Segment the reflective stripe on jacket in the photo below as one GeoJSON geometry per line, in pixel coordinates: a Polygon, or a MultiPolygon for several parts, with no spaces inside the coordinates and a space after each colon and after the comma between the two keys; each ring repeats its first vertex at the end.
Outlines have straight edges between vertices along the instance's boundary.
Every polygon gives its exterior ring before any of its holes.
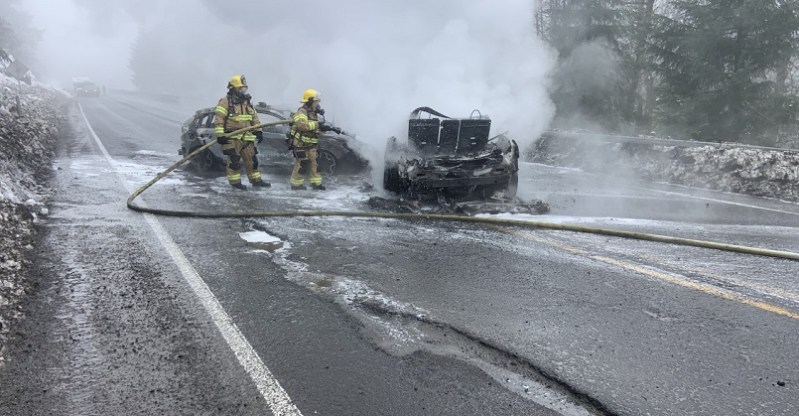
{"type": "Polygon", "coordinates": [[[308,110],[305,106],[301,106],[296,112],[292,114],[292,118],[293,124],[291,130],[291,137],[307,145],[313,145],[318,144],[318,138],[321,134],[318,121],[315,113],[309,114],[308,110]]]}
{"type": "MultiPolygon", "coordinates": [[[[257,113],[248,100],[238,103],[232,103],[229,96],[225,96],[219,100],[218,104],[215,108],[214,125],[214,133],[219,136],[239,129],[255,125],[260,124],[257,113]]],[[[229,138],[256,141],[255,135],[250,131],[243,134],[239,134],[234,136],[228,136],[229,138]]]]}

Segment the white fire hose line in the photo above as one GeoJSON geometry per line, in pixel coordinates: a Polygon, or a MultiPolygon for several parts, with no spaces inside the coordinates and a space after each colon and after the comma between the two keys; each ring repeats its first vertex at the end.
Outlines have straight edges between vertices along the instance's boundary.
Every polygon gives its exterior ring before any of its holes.
{"type": "MultiPolygon", "coordinates": [[[[285,416],[298,416],[302,415],[289,396],[236,325],[207,285],[163,227],[155,215],[145,212],[144,216],[159,241],[178,267],[183,277],[208,313],[214,323],[242,366],[253,381],[274,415],[285,416]]],[[[117,163],[110,155],[90,124],[80,104],[78,105],[81,115],[90,133],[105,158],[116,174],[122,184],[128,192],[133,192],[134,188],[127,181],[117,167],[117,163]]]]}
{"type": "MultiPolygon", "coordinates": [[[[794,260],[799,260],[799,253],[786,251],[692,239],[619,230],[537,221],[436,214],[413,214],[382,212],[336,211],[248,211],[226,212],[203,212],[157,209],[135,204],[132,202],[151,186],[172,171],[216,143],[212,141],[204,145],[174,164],[132,193],[127,200],[127,205],[130,209],[146,213],[170,216],[209,218],[284,217],[312,216],[317,217],[328,216],[371,218],[418,219],[464,222],[569,231],[614,236],[624,238],[658,242],[735,252],[794,260]]],[[[232,132],[227,135],[238,134],[265,126],[288,123],[287,119],[249,127],[232,132]]]]}

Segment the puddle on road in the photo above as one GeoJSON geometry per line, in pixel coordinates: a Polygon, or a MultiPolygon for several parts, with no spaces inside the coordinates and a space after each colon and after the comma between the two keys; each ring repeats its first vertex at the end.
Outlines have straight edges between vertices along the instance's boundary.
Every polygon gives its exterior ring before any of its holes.
{"type": "Polygon", "coordinates": [[[315,285],[319,287],[329,288],[333,286],[334,280],[331,278],[325,277],[314,282],[315,285]]]}

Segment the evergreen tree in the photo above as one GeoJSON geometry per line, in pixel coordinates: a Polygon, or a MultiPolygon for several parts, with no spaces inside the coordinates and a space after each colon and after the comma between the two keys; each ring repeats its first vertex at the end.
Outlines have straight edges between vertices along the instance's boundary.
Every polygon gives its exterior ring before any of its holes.
{"type": "Polygon", "coordinates": [[[17,59],[31,66],[35,64],[34,51],[41,37],[41,31],[31,28],[31,16],[21,9],[21,0],[0,0],[0,47],[17,59]]]}
{"type": "Polygon", "coordinates": [[[0,17],[0,64],[0,68],[7,66],[11,61],[11,59],[8,52],[14,44],[18,44],[15,34],[10,24],[0,17]]]}
{"type": "Polygon", "coordinates": [[[169,62],[169,53],[166,51],[155,32],[151,30],[140,29],[136,39],[131,47],[131,51],[128,65],[132,74],[132,82],[138,89],[153,92],[175,92],[170,88],[174,86],[174,76],[170,73],[164,70],[164,66],[169,62]]]}
{"type": "Polygon", "coordinates": [[[631,3],[632,10],[631,17],[631,28],[630,33],[633,51],[633,58],[631,64],[630,90],[635,92],[630,101],[634,103],[634,113],[632,117],[638,130],[649,133],[651,129],[652,113],[655,102],[655,75],[653,69],[653,59],[649,51],[649,45],[652,39],[653,23],[655,15],[655,0],[644,0],[631,3]]]}
{"type": "Polygon", "coordinates": [[[559,57],[558,67],[553,75],[552,97],[557,109],[556,124],[567,127],[587,127],[619,132],[633,132],[644,129],[648,130],[648,114],[651,100],[651,79],[648,75],[650,68],[646,45],[650,29],[649,21],[654,0],[633,3],[620,0],[540,0],[534,20],[538,34],[558,51],[559,57]]]}
{"type": "Polygon", "coordinates": [[[659,18],[652,50],[658,61],[657,71],[662,80],[659,90],[659,124],[664,128],[685,128],[684,132],[696,139],[709,140],[733,140],[754,143],[771,143],[766,136],[776,126],[783,125],[796,119],[795,98],[779,93],[776,82],[780,69],[785,67],[796,54],[799,29],[799,16],[795,0],[674,0],[671,5],[673,14],[659,18]]]}

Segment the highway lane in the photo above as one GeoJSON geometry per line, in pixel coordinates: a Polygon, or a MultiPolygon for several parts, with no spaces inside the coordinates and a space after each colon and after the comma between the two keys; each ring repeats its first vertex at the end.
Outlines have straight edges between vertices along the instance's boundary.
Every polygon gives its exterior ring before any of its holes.
{"type": "MultiPolygon", "coordinates": [[[[790,244],[795,244],[795,239],[791,237],[793,229],[789,227],[773,226],[765,233],[761,233],[755,227],[737,226],[738,228],[726,226],[720,226],[719,224],[733,224],[740,223],[745,224],[758,223],[758,219],[767,223],[789,223],[796,220],[796,216],[788,215],[778,215],[773,211],[763,211],[764,215],[758,216],[749,215],[752,207],[763,203],[753,198],[743,198],[748,201],[741,202],[739,197],[733,197],[730,203],[714,203],[712,207],[706,201],[709,197],[705,195],[693,195],[689,198],[671,198],[687,207],[698,206],[703,209],[703,216],[695,215],[688,218],[690,222],[680,227],[675,227],[674,222],[667,221],[654,224],[644,222],[640,224],[632,223],[636,229],[644,231],[654,231],[665,234],[673,234],[674,228],[681,228],[681,233],[688,237],[700,237],[714,239],[713,237],[718,236],[717,240],[739,243],[746,243],[750,241],[757,243],[764,241],[770,242],[777,248],[784,248],[791,249],[790,244]],[[731,241],[726,233],[732,234],[736,238],[731,241]],[[712,221],[700,222],[704,218],[712,218],[712,221]],[[775,222],[774,217],[780,218],[775,222]],[[708,232],[709,228],[715,232],[708,232]]],[[[724,276],[753,276],[748,278],[758,284],[758,279],[767,280],[766,297],[777,298],[784,304],[785,300],[774,294],[780,291],[786,291],[790,293],[796,293],[796,287],[791,287],[791,280],[793,267],[791,262],[775,262],[783,267],[775,267],[766,259],[768,266],[763,266],[762,258],[755,261],[744,255],[742,260],[736,260],[743,256],[732,254],[728,254],[720,259],[716,259],[710,264],[723,265],[727,267],[708,267],[707,263],[711,260],[701,258],[709,256],[712,260],[718,253],[707,254],[707,250],[695,249],[672,249],[670,259],[691,259],[696,263],[704,266],[701,270],[713,269],[705,273],[704,278],[700,278],[700,282],[714,281],[719,282],[718,278],[707,277],[708,274],[713,275],[713,273],[724,276]],[[764,278],[760,273],[754,274],[751,270],[765,270],[770,270],[764,278]],[[729,266],[740,262],[744,263],[742,267],[733,267],[729,266]],[[680,254],[681,251],[688,254],[680,254]],[[754,265],[748,264],[754,262],[754,265]]],[[[573,187],[581,192],[576,192],[583,195],[622,196],[624,201],[633,198],[646,201],[650,198],[656,198],[662,194],[654,193],[648,194],[641,190],[640,184],[634,183],[627,187],[618,187],[618,184],[612,184],[600,178],[593,178],[573,172],[568,172],[571,174],[543,182],[554,189],[569,189],[573,187]],[[601,184],[611,184],[611,186],[601,186],[601,184]]],[[[620,254],[631,253],[643,246],[650,246],[649,253],[661,251],[663,246],[656,243],[645,244],[626,242],[616,242],[621,248],[612,251],[616,259],[620,258],[620,254]]],[[[449,274],[453,276],[459,276],[468,275],[467,270],[480,270],[480,266],[466,262],[462,270],[455,268],[449,274]]],[[[464,263],[461,257],[462,248],[455,246],[447,250],[444,257],[456,259],[459,264],[464,263]]],[[[650,218],[665,217],[669,219],[674,210],[653,211],[650,206],[646,211],[650,218]]],[[[403,263],[416,263],[417,257],[414,253],[396,257],[403,263]]],[[[278,198],[275,202],[280,206],[291,206],[297,198],[291,197],[283,201],[278,198]]],[[[490,259],[508,257],[507,255],[498,254],[492,255],[485,254],[477,257],[483,259],[490,259]]],[[[764,292],[742,285],[738,285],[744,293],[760,293],[764,292]]],[[[417,288],[415,287],[425,288],[426,286],[420,282],[405,283],[403,287],[417,288]]],[[[475,281],[475,285],[464,286],[472,291],[485,285],[475,281]]],[[[303,256],[308,259],[320,258],[325,259],[325,254],[310,255],[303,256]]],[[[368,286],[370,281],[376,278],[374,273],[365,273],[369,280],[364,283],[368,286]]],[[[328,200],[319,201],[315,198],[309,198],[316,201],[317,205],[328,206],[328,200]]],[[[491,274],[479,273],[472,278],[480,281],[482,276],[492,276],[491,274]]],[[[562,268],[552,266],[552,270],[561,271],[557,273],[552,273],[556,276],[563,275],[562,268]]],[[[594,237],[595,244],[607,245],[601,242],[607,238],[594,237]]],[[[493,295],[500,298],[506,297],[506,291],[499,291],[493,295]]],[[[492,321],[505,322],[513,322],[508,316],[492,321]]],[[[346,231],[343,235],[355,234],[352,227],[345,227],[346,231]]],[[[574,238],[587,240],[587,236],[567,236],[572,242],[574,238]]],[[[314,230],[313,235],[326,235],[329,233],[319,230],[314,230]]],[[[685,274],[695,274],[694,268],[689,265],[685,274]]],[[[348,203],[357,206],[359,202],[357,198],[352,198],[348,203]]],[[[411,305],[416,305],[421,302],[416,297],[412,297],[411,305]]],[[[480,241],[491,241],[492,234],[478,240],[480,241]]],[[[541,190],[541,182],[537,182],[533,189],[541,190]]],[[[430,267],[428,262],[420,262],[426,270],[430,267]]],[[[323,242],[312,245],[324,247],[329,245],[323,242]]],[[[721,199],[719,195],[709,195],[715,200],[721,199]]],[[[605,209],[613,204],[605,204],[598,210],[605,209]]],[[[637,307],[633,310],[649,310],[645,307],[637,307]]],[[[426,246],[425,241],[418,241],[422,248],[426,246]]],[[[666,267],[659,263],[654,263],[654,267],[666,267]]],[[[298,206],[302,206],[306,201],[297,201],[298,206]]],[[[373,230],[369,227],[365,233],[372,234],[373,230]]],[[[386,241],[385,237],[372,243],[373,245],[380,241],[386,241]]],[[[373,256],[366,256],[369,262],[373,261],[373,256]]],[[[352,262],[352,257],[342,257],[352,262]]],[[[330,262],[325,261],[321,263],[329,266],[330,262]]],[[[304,227],[292,227],[293,231],[304,227]]],[[[632,264],[640,264],[640,258],[636,261],[632,264]]],[[[580,275],[583,273],[570,273],[570,275],[580,275]]],[[[621,271],[629,272],[628,268],[621,271]]],[[[661,279],[657,284],[663,284],[661,279]]],[[[629,211],[635,211],[628,208],[624,207],[629,211]]],[[[676,192],[673,188],[670,192],[676,192]]],[[[302,199],[308,199],[306,195],[302,199]]],[[[352,238],[358,240],[358,236],[352,238]]],[[[383,250],[377,250],[378,254],[383,250]]],[[[532,293],[529,297],[535,297],[532,293]]],[[[571,381],[569,385],[575,385],[571,381]]],[[[594,393],[591,397],[597,397],[594,393]]],[[[534,173],[533,177],[539,176],[534,173]]],[[[676,260],[681,264],[683,261],[676,260]]],[[[612,223],[617,221],[606,221],[612,223]]],[[[318,268],[319,271],[325,268],[318,268]]],[[[549,169],[547,173],[553,171],[549,169]]],[[[609,265],[605,263],[603,267],[609,265]]],[[[406,268],[411,266],[406,264],[406,268]]],[[[279,193],[279,189],[275,193],[279,193]]]]}
{"type": "MultiPolygon", "coordinates": [[[[523,188],[521,194],[540,195],[550,187],[549,197],[563,189],[573,189],[573,193],[584,197],[599,196],[614,203],[580,205],[576,199],[572,201],[571,209],[595,210],[591,218],[551,218],[557,221],[583,223],[587,221],[598,226],[663,234],[796,251],[799,247],[795,234],[798,215],[794,205],[736,195],[722,194],[631,181],[624,187],[619,186],[618,180],[608,180],[577,172],[538,166],[528,166],[530,175],[523,177],[522,183],[532,185],[523,188]],[[614,208],[626,218],[596,218],[596,216],[614,208]],[[628,219],[643,216],[650,218],[644,222],[628,219]],[[631,200],[643,201],[632,207],[625,203],[631,200]],[[541,176],[553,175],[545,181],[541,181],[541,176]]],[[[799,290],[793,278],[796,268],[794,262],[759,258],[731,253],[719,253],[712,250],[667,246],[665,251],[662,244],[634,242],[616,239],[609,243],[607,237],[589,236],[570,233],[547,233],[511,232],[514,236],[522,238],[526,244],[537,243],[568,253],[578,255],[578,260],[588,259],[599,264],[600,269],[610,265],[616,272],[631,273],[640,281],[639,275],[655,284],[653,289],[638,289],[644,293],[660,290],[664,283],[672,285],[677,294],[687,292],[691,305],[696,294],[707,296],[713,311],[719,299],[733,302],[731,306],[735,311],[743,305],[759,310],[743,309],[749,313],[767,312],[795,320],[797,294],[799,290]]],[[[478,253],[479,265],[468,261],[470,256],[462,256],[463,249],[457,245],[445,249],[443,259],[455,259],[452,268],[433,266],[435,270],[443,269],[448,272],[439,274],[456,277],[459,283],[466,276],[473,284],[465,284],[465,292],[482,292],[486,281],[498,276],[507,277],[513,273],[473,272],[485,268],[490,268],[498,261],[509,256],[503,253],[478,253]]],[[[314,247],[329,247],[329,241],[315,241],[310,252],[302,257],[310,270],[319,270],[304,280],[310,288],[315,288],[320,275],[348,275],[330,269],[336,262],[314,247]],[[309,263],[319,257],[320,262],[309,263]]],[[[338,239],[348,239],[348,252],[356,251],[357,243],[374,234],[373,226],[367,227],[361,236],[357,231],[362,227],[345,222],[342,231],[335,233],[337,246],[341,245],[338,239]]],[[[364,285],[368,287],[374,280],[381,281],[379,270],[394,270],[411,267],[398,265],[387,268],[381,265],[358,273],[354,284],[345,276],[344,287],[364,285]]],[[[705,367],[711,366],[721,374],[736,374],[736,366],[722,364],[731,362],[723,358],[713,365],[712,357],[719,357],[718,351],[697,353],[692,362],[706,362],[705,367]]],[[[421,304],[430,275],[409,273],[411,276],[420,275],[419,281],[406,282],[396,286],[406,288],[422,288],[423,292],[416,292],[408,298],[401,296],[398,300],[414,306],[421,304]]],[[[374,254],[365,256],[372,265],[380,252],[394,252],[395,244],[385,244],[396,236],[396,229],[392,228],[391,234],[367,240],[374,254]]],[[[662,307],[652,300],[646,302],[625,303],[630,310],[640,311],[650,319],[660,316],[662,307]]],[[[432,263],[438,263],[438,256],[419,262],[420,252],[394,256],[400,263],[420,263],[422,269],[429,270],[432,263]]],[[[736,399],[748,396],[735,393],[725,398],[723,393],[714,398],[705,398],[709,410],[721,402],[738,406],[736,399]]],[[[413,233],[406,244],[411,247],[415,238],[421,247],[430,247],[426,233],[413,233]]],[[[563,371],[547,368],[545,359],[528,363],[535,369],[543,369],[546,373],[558,374],[563,371]]],[[[553,278],[566,274],[572,276],[586,274],[581,272],[564,273],[562,267],[553,265],[548,268],[553,278]]],[[[503,326],[514,321],[511,316],[501,316],[482,326],[498,325],[503,326]]],[[[460,292],[441,307],[443,311],[452,310],[464,293],[460,292]]],[[[283,229],[287,235],[310,227],[294,225],[283,229]]],[[[338,252],[333,257],[352,263],[352,255],[338,252]]],[[[489,243],[496,237],[492,234],[483,234],[476,241],[489,243]]],[[[683,341],[667,343],[661,352],[668,353],[683,341]]],[[[375,296],[392,296],[392,290],[377,289],[375,296]]],[[[493,294],[499,298],[511,297],[508,288],[493,294]]],[[[262,229],[269,231],[287,221],[281,219],[262,229]]],[[[448,318],[436,324],[451,325],[457,332],[464,328],[452,324],[448,318]]],[[[510,341],[495,342],[503,352],[517,353],[502,347],[510,341]]],[[[552,214],[569,215],[569,205],[552,214]]],[[[310,228],[309,232],[315,236],[331,234],[310,228]]],[[[584,383],[575,380],[563,380],[570,386],[578,386],[584,383]]],[[[700,339],[705,326],[692,322],[702,329],[692,336],[700,339]]],[[[753,387],[745,383],[739,383],[741,389],[752,391],[753,387]]],[[[307,236],[291,236],[288,241],[304,240],[307,236]]],[[[772,385],[767,385],[765,390],[756,394],[769,395],[772,385]]],[[[666,402],[675,398],[665,394],[661,400],[666,402]]],[[[536,294],[534,289],[525,299],[534,299],[536,294]]],[[[618,320],[601,317],[602,321],[614,323],[618,320]]],[[[599,299],[612,299],[611,294],[603,294],[599,299]]],[[[624,395],[624,388],[609,394],[624,395]]],[[[663,384],[681,384],[672,380],[664,380],[663,384]]],[[[682,387],[684,391],[696,387],[689,384],[682,387]]],[[[625,341],[635,348],[636,339],[625,341]]],[[[788,320],[788,328],[794,328],[795,323],[788,320]]],[[[432,237],[437,250],[440,241],[432,237]]],[[[777,362],[788,357],[776,355],[777,362]]],[[[634,384],[612,383],[619,387],[634,384]]],[[[591,391],[591,386],[586,386],[580,391],[591,391]]],[[[328,222],[305,220],[314,224],[328,222]]],[[[661,370],[650,370],[649,373],[658,374],[661,370]]],[[[524,305],[524,301],[520,300],[513,305],[524,305]]],[[[323,280],[322,286],[334,283],[323,280]]],[[[633,407],[633,413],[644,410],[633,407]]],[[[591,392],[591,396],[596,398],[599,394],[591,392]]],[[[671,306],[680,311],[682,306],[671,306]]],[[[443,239],[449,245],[453,244],[447,239],[443,239]]],[[[701,407],[691,402],[693,408],[701,407]]],[[[676,386],[673,393],[681,390],[676,386]]],[[[694,316],[690,321],[700,320],[694,316]]],[[[581,325],[591,327],[587,322],[581,325]]]]}
{"type": "MultiPolygon", "coordinates": [[[[792,229],[773,225],[769,232],[763,233],[758,233],[759,230],[750,227],[738,226],[737,232],[726,226],[720,226],[717,224],[732,223],[741,223],[745,224],[750,223],[757,223],[758,219],[767,223],[775,222],[773,218],[778,217],[777,223],[788,223],[795,222],[796,217],[791,215],[777,215],[773,210],[769,211],[763,211],[765,215],[759,216],[755,216],[749,215],[752,206],[756,206],[763,203],[754,199],[741,202],[739,197],[733,197],[730,203],[715,203],[712,207],[706,201],[709,197],[705,195],[694,195],[689,198],[671,198],[686,206],[698,206],[704,209],[704,218],[713,218],[712,224],[702,224],[699,226],[683,225],[681,228],[685,231],[681,231],[686,237],[701,237],[708,238],[718,235],[722,241],[731,241],[725,233],[734,233],[735,239],[731,242],[740,243],[746,243],[750,241],[757,243],[764,241],[773,243],[777,248],[785,248],[789,249],[792,247],[783,247],[787,244],[795,243],[795,239],[792,236],[792,229]],[[710,227],[712,230],[715,224],[715,233],[707,231],[710,227]]],[[[633,198],[646,201],[650,198],[657,197],[659,193],[647,194],[642,192],[640,184],[633,183],[628,187],[618,187],[618,184],[611,184],[613,186],[607,186],[601,187],[600,184],[610,184],[601,178],[592,178],[587,175],[582,175],[578,172],[570,172],[571,175],[550,180],[543,182],[553,188],[568,189],[574,186],[583,195],[622,196],[624,201],[633,198]]],[[[749,276],[755,275],[749,278],[757,283],[758,278],[765,280],[773,285],[766,285],[767,297],[780,298],[774,294],[780,291],[785,291],[789,293],[796,293],[796,287],[791,287],[791,272],[792,268],[790,262],[782,262],[784,271],[770,265],[764,269],[771,270],[764,278],[759,274],[748,273],[749,276]]],[[[715,265],[724,265],[727,267],[709,267],[705,266],[702,270],[713,269],[709,272],[705,272],[705,277],[699,281],[714,281],[712,277],[707,277],[708,274],[712,275],[714,271],[716,275],[729,276],[738,276],[742,275],[746,276],[746,270],[764,270],[761,262],[755,261],[756,265],[744,265],[743,271],[740,267],[731,269],[729,265],[738,262],[749,263],[753,262],[746,255],[743,260],[733,261],[723,259],[714,261],[715,265]]],[[[694,259],[697,264],[707,265],[708,260],[699,260],[694,252],[698,252],[702,253],[707,252],[700,249],[683,249],[689,253],[680,255],[679,250],[670,258],[675,259],[683,258],[694,259]]],[[[619,253],[629,253],[634,252],[634,249],[641,247],[640,243],[623,242],[620,249],[614,250],[615,257],[619,259],[619,253]]],[[[660,223],[660,227],[655,231],[665,234],[673,234],[674,222],[660,223]]],[[[667,209],[661,212],[647,209],[649,217],[657,218],[658,214],[667,218],[674,211],[667,209]]],[[[639,230],[651,231],[656,224],[636,224],[632,222],[633,226],[639,230]]],[[[461,250],[457,247],[449,251],[450,255],[445,257],[456,258],[459,263],[461,256],[457,255],[461,250]]],[[[291,206],[294,198],[290,197],[286,200],[277,199],[278,206],[291,206]]],[[[739,285],[741,291],[760,293],[765,292],[762,290],[758,291],[750,287],[743,285],[739,285]]],[[[412,255],[399,256],[399,258],[411,262],[415,262],[416,257],[412,255]]],[[[654,250],[657,251],[663,247],[655,243],[649,243],[650,251],[654,250]]],[[[703,217],[695,215],[687,218],[694,224],[703,217]]],[[[479,266],[472,265],[469,263],[465,263],[469,265],[463,270],[479,270],[479,266]]],[[[497,255],[493,256],[488,255],[484,255],[479,258],[500,258],[508,256],[497,255]]],[[[414,287],[425,287],[425,285],[412,283],[407,286],[414,287]]],[[[541,190],[541,182],[537,182],[533,189],[541,190]]],[[[734,260],[743,256],[732,254],[724,257],[732,257],[734,260]]],[[[356,198],[348,202],[357,206],[359,200],[356,198]]],[[[461,276],[465,273],[456,272],[452,272],[452,276],[461,276]]],[[[503,298],[505,292],[501,291],[495,295],[503,298]]],[[[710,195],[715,200],[720,200],[719,195],[710,195]]],[[[476,283],[474,286],[465,286],[468,288],[482,287],[476,283]]],[[[322,201],[320,205],[327,206],[329,201],[322,201]]],[[[298,205],[302,206],[306,201],[296,201],[298,205]]],[[[322,231],[316,231],[314,235],[323,234],[327,234],[322,231]]],[[[374,279],[374,274],[366,274],[370,279],[374,279]]],[[[593,240],[607,240],[595,236],[593,240]]],[[[688,274],[693,273],[692,269],[689,265],[688,270],[688,274]]],[[[353,229],[347,228],[348,233],[343,235],[350,234],[353,229]]],[[[324,258],[324,254],[318,254],[315,256],[324,258]]],[[[409,302],[415,306],[419,301],[409,302]]],[[[426,262],[422,262],[423,267],[428,267],[426,262]]],[[[499,319],[500,322],[509,322],[505,319],[499,319]]],[[[310,255],[305,258],[313,259],[315,257],[310,255]]],[[[572,242],[575,236],[568,237],[572,242]]],[[[490,242],[490,238],[485,238],[480,241],[486,240],[490,242]]],[[[586,236],[579,236],[578,238],[586,239],[586,236]]],[[[656,266],[664,267],[661,264],[655,263],[656,266]]],[[[369,229],[367,233],[371,234],[373,230],[369,229]]],[[[635,308],[639,310],[646,310],[646,308],[635,308]]],[[[328,244],[317,244],[323,247],[328,244]]],[[[420,242],[420,245],[425,246],[424,242],[420,242]]],[[[629,209],[629,207],[624,207],[630,211],[635,211],[629,209]]],[[[485,274],[478,274],[478,276],[485,276],[485,274]]],[[[606,207],[613,204],[604,204],[606,207]]],[[[381,239],[377,241],[385,241],[385,239],[381,239]]],[[[533,177],[538,176],[535,172],[533,177]]],[[[626,215],[634,217],[636,215],[626,215]]],[[[372,259],[368,255],[367,259],[372,259]]],[[[780,300],[785,304],[785,300],[780,300]]],[[[674,189],[670,192],[676,192],[674,189]]],[[[318,198],[312,198],[314,201],[318,198]]]]}
{"type": "MultiPolygon", "coordinates": [[[[65,133],[56,166],[56,196],[41,248],[42,288],[26,306],[30,316],[10,352],[10,363],[1,376],[0,413],[7,414],[294,414],[520,414],[551,415],[557,413],[511,392],[475,367],[459,361],[422,354],[400,357],[385,353],[360,334],[360,324],[334,304],[289,281],[278,265],[264,265],[261,257],[249,257],[224,241],[243,225],[237,220],[205,222],[179,218],[161,222],[128,210],[123,206],[131,184],[164,168],[164,161],[178,158],[168,153],[171,144],[151,139],[169,134],[173,126],[133,112],[109,99],[81,102],[92,127],[84,126],[77,112],[70,117],[71,133],[65,133]],[[196,252],[169,236],[189,232],[193,242],[208,242],[209,251],[196,252]],[[200,277],[206,278],[213,293],[194,288],[200,277]],[[255,320],[244,319],[236,307],[242,301],[255,320]],[[118,123],[121,114],[140,123],[118,123]],[[144,145],[131,147],[138,140],[144,145]]],[[[217,203],[215,196],[234,204],[258,201],[258,193],[239,201],[239,195],[219,180],[179,181],[170,182],[182,191],[220,189],[197,197],[217,203]]],[[[296,196],[283,205],[306,197],[296,196]]]]}
{"type": "MultiPolygon", "coordinates": [[[[798,411],[795,347],[799,334],[796,262],[600,236],[562,232],[390,220],[311,218],[260,220],[157,219],[303,414],[581,414],[585,399],[612,414],[794,414],[798,411]],[[251,239],[277,239],[283,247],[276,250],[251,239]]],[[[525,164],[520,195],[550,201],[554,212],[540,219],[797,250],[795,206],[738,196],[638,183],[618,184],[576,171],[525,164]]],[[[179,170],[144,195],[147,204],[185,209],[365,209],[368,196],[355,181],[332,181],[330,193],[288,192],[285,177],[272,176],[274,187],[264,192],[234,193],[221,178],[199,179],[179,170]]],[[[118,103],[120,99],[83,102],[86,116],[116,163],[114,169],[130,184],[142,184],[176,159],[178,127],[152,114],[159,112],[118,103]],[[153,140],[173,135],[175,141],[153,140]]],[[[133,230],[129,238],[160,252],[136,213],[116,212],[114,220],[133,230]]],[[[124,191],[105,181],[105,204],[124,203],[124,191]]],[[[159,269],[179,281],[169,259],[159,254],[159,269]]],[[[220,337],[198,330],[205,342],[224,350],[220,337]]],[[[229,374],[236,374],[233,358],[220,352],[229,374]]],[[[247,391],[244,374],[234,384],[247,391]]],[[[76,168],[92,171],[87,161],[76,168]]]]}
{"type": "MultiPolygon", "coordinates": [[[[795,263],[770,259],[748,259],[735,268],[728,263],[739,262],[738,255],[683,248],[665,251],[662,246],[645,247],[609,242],[604,237],[574,241],[558,233],[520,231],[504,237],[478,228],[390,222],[374,224],[364,230],[349,221],[339,221],[335,232],[316,233],[313,221],[260,223],[261,228],[288,241],[301,241],[287,253],[287,266],[306,265],[292,278],[368,316],[385,319],[387,327],[398,314],[411,321],[382,335],[413,333],[419,314],[427,324],[466,336],[472,343],[454,342],[453,348],[442,348],[439,336],[416,341],[414,348],[457,351],[468,361],[505,354],[524,358],[517,368],[545,372],[607,405],[615,414],[790,414],[796,411],[794,376],[797,369],[793,361],[797,331],[795,263]],[[763,278],[779,280],[784,287],[779,290],[763,278]],[[318,247],[327,247],[331,253],[319,252],[318,247]],[[717,270],[709,261],[725,265],[717,270]]],[[[403,336],[385,344],[403,343],[403,336]]]]}

